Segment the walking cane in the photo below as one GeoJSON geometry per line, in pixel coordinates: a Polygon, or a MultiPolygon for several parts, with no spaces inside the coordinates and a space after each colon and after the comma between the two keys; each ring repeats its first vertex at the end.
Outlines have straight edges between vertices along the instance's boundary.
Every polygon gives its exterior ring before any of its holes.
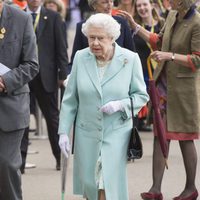
{"type": "Polygon", "coordinates": [[[63,153],[61,153],[61,200],[64,200],[65,192],[66,182],[67,174],[67,170],[69,161],[69,157],[67,158],[65,157],[63,153]]]}

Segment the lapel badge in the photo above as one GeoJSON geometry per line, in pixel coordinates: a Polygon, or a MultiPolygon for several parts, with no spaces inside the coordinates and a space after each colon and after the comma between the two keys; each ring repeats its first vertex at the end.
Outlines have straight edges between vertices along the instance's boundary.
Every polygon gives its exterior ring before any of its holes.
{"type": "Polygon", "coordinates": [[[128,63],[128,59],[125,58],[124,61],[124,66],[128,63]]]}
{"type": "Polygon", "coordinates": [[[44,19],[47,20],[47,16],[44,16],[44,19]]]}
{"type": "Polygon", "coordinates": [[[4,34],[0,33],[0,39],[3,39],[4,38],[4,34]]]}
{"type": "Polygon", "coordinates": [[[3,28],[1,28],[0,32],[3,34],[7,33],[6,32],[6,30],[3,26],[3,28]]]}

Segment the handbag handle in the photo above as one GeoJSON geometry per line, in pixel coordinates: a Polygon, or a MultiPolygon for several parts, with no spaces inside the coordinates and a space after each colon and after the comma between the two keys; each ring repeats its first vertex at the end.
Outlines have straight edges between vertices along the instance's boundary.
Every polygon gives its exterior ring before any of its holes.
{"type": "Polygon", "coordinates": [[[133,105],[133,101],[132,97],[130,97],[131,107],[132,121],[132,126],[134,129],[134,116],[133,105]]]}

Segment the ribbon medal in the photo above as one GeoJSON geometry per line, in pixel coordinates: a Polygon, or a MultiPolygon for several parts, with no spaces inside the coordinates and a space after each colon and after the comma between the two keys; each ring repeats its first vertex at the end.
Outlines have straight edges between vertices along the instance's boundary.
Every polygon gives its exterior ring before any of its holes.
{"type": "Polygon", "coordinates": [[[0,39],[3,39],[4,37],[5,32],[6,34],[6,29],[4,27],[0,29],[0,39]]]}

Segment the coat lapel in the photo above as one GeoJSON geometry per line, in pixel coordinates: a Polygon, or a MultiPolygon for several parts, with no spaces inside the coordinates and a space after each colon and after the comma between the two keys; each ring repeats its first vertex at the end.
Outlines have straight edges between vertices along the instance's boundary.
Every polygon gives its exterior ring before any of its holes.
{"type": "Polygon", "coordinates": [[[85,60],[84,65],[88,74],[90,78],[100,95],[102,98],[102,91],[98,75],[97,69],[95,56],[89,51],[88,56],[84,58],[85,60]]]}
{"type": "Polygon", "coordinates": [[[96,60],[94,55],[90,52],[87,54],[89,55],[84,58],[85,60],[84,65],[89,76],[94,85],[101,96],[102,98],[102,89],[101,87],[105,84],[111,79],[124,67],[128,60],[124,56],[122,52],[121,53],[121,49],[116,43],[115,45],[115,52],[110,65],[105,73],[105,74],[101,83],[100,82],[97,70],[96,60]]]}
{"type": "MultiPolygon", "coordinates": [[[[165,28],[163,37],[162,42],[162,49],[161,51],[165,52],[169,52],[171,49],[171,47],[170,47],[173,31],[176,21],[176,19],[177,11],[172,11],[168,14],[171,16],[168,16],[167,21],[167,26],[165,28]]],[[[154,80],[157,80],[164,67],[165,63],[166,62],[161,62],[154,72],[153,76],[154,80]]]]}
{"type": "Polygon", "coordinates": [[[8,32],[9,34],[8,30],[10,29],[11,21],[12,20],[10,20],[12,16],[10,12],[9,7],[4,3],[3,11],[2,13],[0,27],[1,36],[0,41],[0,47],[3,46],[4,43],[7,38],[8,32]]]}
{"type": "Polygon", "coordinates": [[[46,13],[46,9],[43,7],[42,6],[40,13],[39,26],[37,28],[37,37],[38,41],[40,37],[41,36],[44,29],[48,20],[49,20],[47,14],[46,13]]]}
{"type": "Polygon", "coordinates": [[[162,51],[166,51],[166,52],[170,50],[170,46],[173,32],[176,21],[176,17],[177,13],[178,12],[174,11],[170,13],[170,17],[167,18],[167,24],[168,24],[165,28],[164,34],[163,36],[162,51]]]}
{"type": "Polygon", "coordinates": [[[121,53],[121,49],[115,42],[115,52],[110,65],[105,73],[105,74],[101,83],[101,85],[104,85],[106,83],[116,75],[125,65],[127,61],[126,57],[125,59],[124,57],[122,51],[121,53]]]}

